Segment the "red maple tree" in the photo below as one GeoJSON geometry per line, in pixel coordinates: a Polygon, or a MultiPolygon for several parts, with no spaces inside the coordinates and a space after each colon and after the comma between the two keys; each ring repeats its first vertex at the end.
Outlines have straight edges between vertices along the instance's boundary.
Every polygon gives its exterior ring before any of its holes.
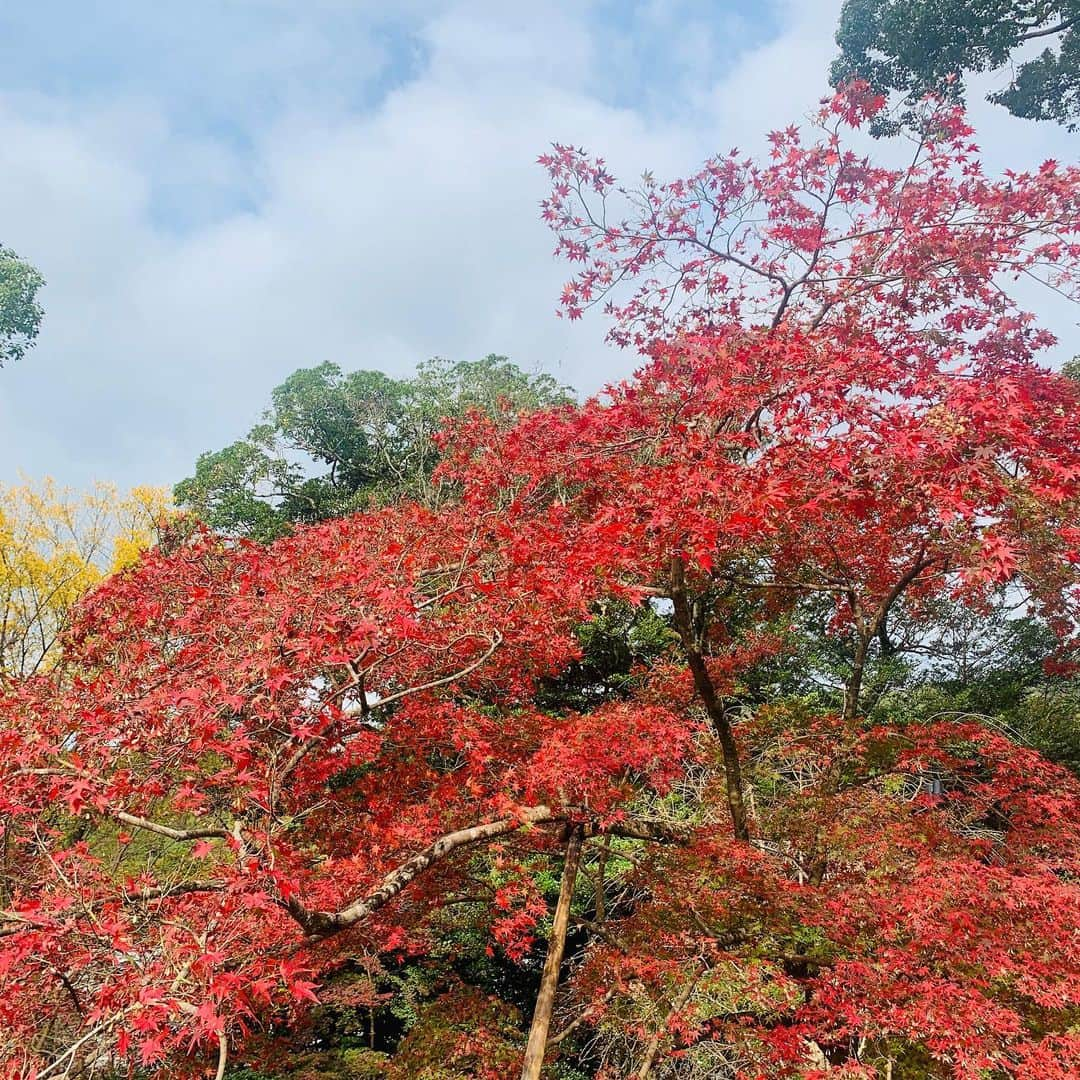
{"type": "Polygon", "coordinates": [[[618,344],[644,347],[675,332],[739,325],[792,326],[845,340],[853,334],[872,333],[882,347],[917,351],[923,341],[950,346],[966,357],[1029,355],[1052,340],[1004,289],[1005,283],[1027,276],[1072,295],[1077,287],[1078,168],[1047,161],[1037,170],[991,178],[983,173],[971,127],[960,107],[928,100],[907,167],[888,169],[850,147],[850,132],[865,128],[884,107],[884,99],[858,83],[825,102],[813,119],[818,138],[807,142],[796,125],[770,134],[770,162],[761,164],[735,150],[711,159],[692,176],[661,183],[648,171],[637,190],[618,186],[603,160],[561,143],[539,159],[553,181],[541,214],[557,236],[556,255],[582,267],[562,291],[561,309],[571,320],[601,302],[616,321],[609,337],[618,344]]]}
{"type": "Polygon", "coordinates": [[[632,1039],[634,1009],[627,1008],[606,1076],[625,1076],[636,1053],[644,1076],[671,1039],[749,1074],[834,1063],[859,1076],[914,1046],[958,1077],[995,1069],[1017,1076],[1071,1075],[1079,1047],[1068,1026],[1078,1003],[1076,845],[1077,781],[1064,771],[972,723],[883,727],[866,716],[861,692],[867,660],[901,618],[909,643],[934,632],[936,601],[949,597],[979,607],[1005,589],[1057,629],[1065,664],[1076,645],[1078,548],[1075,523],[1080,465],[1076,385],[1025,360],[959,367],[949,355],[912,357],[863,344],[843,346],[797,330],[735,330],[662,344],[636,378],[577,410],[532,417],[504,435],[479,417],[453,435],[467,505],[485,506],[512,490],[520,540],[561,563],[566,581],[584,570],[614,593],[667,600],[681,648],[642,678],[640,696],[706,716],[710,731],[683,766],[709,777],[693,801],[708,823],[687,844],[643,854],[634,874],[643,899],[610,940],[599,941],[580,966],[578,1007],[598,1019],[634,987],[653,1001],[653,1031],[632,1039]],[[829,635],[845,643],[848,659],[837,713],[804,715],[776,705],[746,716],[737,681],[765,656],[785,662],[785,624],[814,597],[830,604],[829,635]],[[695,1007],[693,996],[737,997],[738,1007],[695,1007]]]}
{"type": "MultiPolygon", "coordinates": [[[[1047,339],[1002,296],[999,275],[1051,265],[1062,288],[1076,271],[1077,172],[1055,168],[997,183],[980,176],[960,114],[944,110],[907,173],[877,169],[840,148],[836,124],[821,147],[778,135],[775,164],[715,163],[694,181],[649,191],[648,230],[598,227],[567,207],[587,182],[606,195],[603,168],[563,149],[549,159],[558,187],[548,209],[586,270],[568,297],[574,305],[638,274],[669,266],[692,303],[676,316],[669,284],[648,281],[617,314],[620,339],[648,345],[645,366],[599,399],[526,417],[508,431],[477,414],[446,429],[443,475],[461,497],[437,513],[404,505],[304,529],[265,548],[193,530],[87,598],[56,671],[10,688],[0,702],[0,813],[4,836],[0,946],[0,1058],[5,1076],[43,1079],[111,1065],[224,1074],[230,1051],[300,1015],[343,961],[359,952],[422,957],[455,901],[475,897],[478,852],[498,866],[500,885],[484,895],[493,949],[525,957],[545,910],[534,879],[539,859],[564,867],[522,1075],[530,1078],[588,1029],[597,1077],[716,1074],[873,1076],[899,1062],[933,1075],[1069,1078],[1080,1064],[1075,1022],[1080,1003],[1080,787],[1071,775],[978,723],[887,719],[868,709],[863,683],[874,656],[932,632],[940,599],[984,606],[1006,589],[1057,633],[1065,666],[1076,644],[1080,534],[1080,394],[1030,358],[1047,339]],[[610,601],[653,609],[670,622],[670,640],[616,692],[584,705],[550,704],[550,688],[582,659],[578,628],[610,601]],[[790,629],[808,603],[827,607],[826,634],[848,658],[833,708],[776,698],[748,709],[744,681],[763,666],[797,662],[790,629]],[[572,917],[587,937],[561,964],[572,917]],[[572,915],[573,894],[588,889],[589,912],[572,915]]],[[[473,1075],[506,1076],[522,1051],[496,1018],[460,1043],[473,1075]]],[[[877,106],[855,92],[825,109],[838,125],[877,106]]]]}

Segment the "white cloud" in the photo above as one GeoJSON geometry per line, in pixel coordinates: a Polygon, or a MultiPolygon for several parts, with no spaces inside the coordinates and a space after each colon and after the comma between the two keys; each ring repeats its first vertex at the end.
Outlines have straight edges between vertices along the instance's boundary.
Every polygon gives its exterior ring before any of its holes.
{"type": "MultiPolygon", "coordinates": [[[[67,481],[172,482],[188,472],[196,454],[242,434],[282,377],[296,367],[328,360],[400,373],[434,352],[461,359],[502,350],[527,367],[542,366],[585,391],[630,371],[635,358],[604,347],[601,317],[571,326],[552,316],[564,269],[550,260],[551,239],[536,217],[545,179],[533,160],[553,138],[585,144],[632,177],[648,166],[662,175],[690,168],[715,150],[758,143],[761,131],[807,114],[823,91],[837,4],[781,3],[775,9],[780,35],[748,50],[749,22],[736,12],[689,37],[686,30],[710,5],[650,3],[621,28],[599,20],[600,5],[502,6],[462,3],[415,7],[412,44],[417,73],[385,91],[374,106],[352,104],[342,89],[348,56],[326,53],[327,27],[298,31],[297,47],[316,64],[286,63],[290,83],[316,70],[320,57],[334,69],[327,93],[288,91],[274,108],[239,115],[243,130],[191,127],[167,99],[115,90],[82,104],[68,94],[0,96],[0,238],[39,264],[49,279],[46,328],[39,347],[22,363],[0,373],[0,446],[6,475],[52,473],[67,481]],[[647,68],[662,54],[663,77],[649,84],[647,68]],[[677,85],[686,106],[660,92],[677,85]]],[[[989,111],[989,151],[1046,157],[1045,144],[1063,139],[1059,129],[1038,130],[989,111]]],[[[287,0],[249,0],[244,9],[289,12],[287,0]]],[[[322,0],[319,12],[355,14],[357,6],[322,0]]],[[[289,30],[278,25],[269,53],[279,57],[289,30]]]]}

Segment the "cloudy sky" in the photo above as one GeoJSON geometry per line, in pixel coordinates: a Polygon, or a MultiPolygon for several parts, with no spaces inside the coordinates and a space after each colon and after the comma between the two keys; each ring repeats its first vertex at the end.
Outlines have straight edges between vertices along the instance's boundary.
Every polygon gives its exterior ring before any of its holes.
{"type": "MultiPolygon", "coordinates": [[[[0,372],[0,480],[47,474],[80,486],[93,479],[170,484],[188,473],[198,451],[218,447],[247,431],[278,382],[292,370],[324,361],[403,374],[431,354],[463,360],[498,351],[588,391],[633,369],[634,358],[605,345],[600,315],[570,326],[552,316],[562,275],[536,211],[545,180],[534,159],[553,140],[578,143],[606,156],[619,176],[670,175],[732,145],[755,148],[766,130],[805,117],[822,94],[840,0],[554,0],[531,4],[458,0],[190,0],[181,5],[127,0],[39,0],[0,7],[0,240],[38,265],[48,279],[46,324],[38,347],[22,362],[0,372]]],[[[977,105],[974,112],[988,164],[1028,166],[1049,156],[1075,161],[1079,145],[1059,128],[1012,120],[999,109],[977,105]]],[[[1062,338],[1061,356],[1079,351],[1076,316],[1041,299],[1043,316],[1062,338]]]]}

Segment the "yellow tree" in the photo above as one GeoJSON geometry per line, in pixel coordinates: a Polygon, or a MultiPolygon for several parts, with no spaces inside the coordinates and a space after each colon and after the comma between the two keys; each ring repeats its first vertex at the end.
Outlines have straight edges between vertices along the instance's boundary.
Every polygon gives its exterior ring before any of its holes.
{"type": "Polygon", "coordinates": [[[135,561],[140,551],[157,542],[160,526],[170,512],[169,497],[164,489],[139,486],[124,494],[108,483],[97,483],[89,491],[78,491],[46,481],[0,487],[0,682],[32,674],[56,662],[59,639],[75,602],[105,576],[135,561]]]}

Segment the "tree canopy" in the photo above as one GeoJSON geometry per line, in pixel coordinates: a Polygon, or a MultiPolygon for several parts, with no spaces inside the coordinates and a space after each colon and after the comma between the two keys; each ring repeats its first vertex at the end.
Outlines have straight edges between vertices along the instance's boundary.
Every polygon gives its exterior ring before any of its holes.
{"type": "Polygon", "coordinates": [[[58,661],[60,639],[80,598],[107,575],[138,561],[140,552],[156,543],[169,506],[166,491],[144,486],[122,494],[112,485],[101,483],[82,493],[47,481],[0,487],[0,682],[29,675],[58,661]]]}
{"type": "Polygon", "coordinates": [[[961,99],[964,74],[1010,69],[1009,85],[987,96],[1017,117],[1056,121],[1075,131],[1080,114],[1080,3],[1070,0],[845,0],[836,37],[840,53],[831,66],[830,79],[835,88],[854,80],[864,80],[881,93],[899,92],[905,106],[898,119],[881,115],[872,128],[878,134],[893,132],[903,123],[919,125],[918,101],[928,92],[961,99]],[[1028,58],[1023,51],[1029,45],[1046,46],[1028,58]]]}
{"type": "Polygon", "coordinates": [[[13,251],[0,244],[0,367],[6,362],[20,359],[33,344],[39,332],[43,311],[37,297],[44,282],[42,275],[32,266],[19,258],[13,251]]]}
{"type": "Polygon", "coordinates": [[[619,333],[644,345],[641,370],[596,398],[508,417],[473,408],[449,415],[431,481],[454,497],[393,502],[257,544],[198,528],[102,583],[78,608],[58,665],[0,695],[0,819],[5,836],[0,919],[0,1061],[10,1076],[48,1078],[106,1067],[172,1076],[279,1069],[282,1043],[327,1009],[371,1022],[371,1041],[348,1072],[388,1077],[823,1078],[828,1075],[1069,1080],[1079,1069],[1080,780],[968,712],[890,706],[872,678],[874,666],[937,648],[945,609],[983,613],[1012,596],[1049,644],[1032,646],[1059,679],[1075,673],[1080,645],[1080,386],[1035,362],[1048,338],[999,295],[1001,273],[1040,265],[1067,289],[1077,274],[1080,176],[1057,166],[1001,184],[980,174],[962,113],[946,107],[927,156],[904,174],[880,168],[843,146],[846,126],[871,123],[881,102],[857,93],[826,105],[822,143],[776,134],[773,165],[720,161],[692,180],[648,187],[641,219],[599,227],[574,200],[612,194],[602,165],[563,147],[545,159],[554,183],[545,213],[582,267],[566,302],[573,305],[626,279],[634,302],[614,308],[619,333]],[[818,694],[793,692],[776,673],[800,666],[811,627],[834,675],[818,694]],[[688,308],[665,306],[661,268],[692,284],[688,308]],[[761,244],[739,243],[741,222],[753,216],[761,244]]]}
{"type": "Polygon", "coordinates": [[[194,475],[175,486],[175,499],[215,529],[263,541],[282,534],[297,522],[314,522],[404,497],[431,504],[439,498],[430,478],[440,454],[434,439],[443,419],[475,408],[511,420],[517,413],[572,401],[572,392],[549,375],[528,375],[502,356],[490,355],[477,361],[451,362],[438,358],[420,365],[414,378],[394,379],[378,371],[366,370],[345,373],[332,362],[297,371],[272,392],[272,405],[247,436],[224,449],[199,456],[194,475]]]}
{"type": "Polygon", "coordinates": [[[646,347],[657,338],[731,324],[797,327],[841,342],[871,333],[890,348],[925,352],[938,338],[971,357],[1007,352],[1030,356],[1053,340],[998,284],[998,278],[1031,277],[1071,296],[1079,284],[1071,250],[1077,235],[1077,166],[1047,161],[1037,170],[992,178],[983,174],[972,130],[961,109],[946,103],[924,103],[922,122],[930,133],[904,168],[885,168],[849,145],[844,135],[852,124],[867,127],[884,115],[885,99],[861,83],[820,108],[809,136],[793,125],[770,135],[770,157],[764,164],[735,151],[709,159],[692,175],[664,181],[648,170],[639,188],[621,187],[601,158],[560,143],[540,158],[552,181],[541,214],[556,236],[556,254],[576,269],[561,295],[561,312],[573,320],[600,303],[615,323],[608,337],[617,344],[646,347]],[[955,334],[962,325],[971,337],[961,348],[955,334]]]}

